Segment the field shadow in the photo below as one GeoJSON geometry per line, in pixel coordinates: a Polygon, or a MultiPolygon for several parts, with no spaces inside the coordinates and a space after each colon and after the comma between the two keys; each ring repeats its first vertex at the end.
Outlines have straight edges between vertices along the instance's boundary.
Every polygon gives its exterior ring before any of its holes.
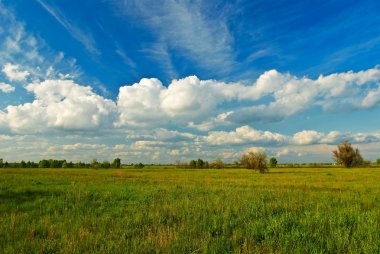
{"type": "Polygon", "coordinates": [[[15,202],[19,204],[27,202],[32,202],[37,199],[47,197],[53,197],[57,196],[60,192],[54,191],[53,191],[31,190],[27,189],[28,190],[16,191],[12,191],[8,190],[6,191],[0,192],[0,203],[5,202],[15,202]]]}

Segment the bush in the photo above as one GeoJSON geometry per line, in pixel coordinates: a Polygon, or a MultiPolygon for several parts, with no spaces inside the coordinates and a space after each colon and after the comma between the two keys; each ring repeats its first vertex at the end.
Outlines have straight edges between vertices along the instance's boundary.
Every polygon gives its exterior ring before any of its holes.
{"type": "Polygon", "coordinates": [[[216,169],[220,169],[224,167],[224,162],[219,158],[215,159],[211,164],[210,167],[216,169]]]}
{"type": "Polygon", "coordinates": [[[135,164],[134,167],[135,168],[140,169],[144,168],[145,165],[141,163],[137,163],[139,164],[135,164]]]}
{"type": "Polygon", "coordinates": [[[264,173],[268,172],[267,161],[267,155],[263,152],[248,152],[241,157],[241,163],[243,166],[244,164],[247,169],[252,169],[259,170],[260,173],[264,173]]]}
{"type": "Polygon", "coordinates": [[[339,145],[338,146],[337,150],[333,150],[333,157],[337,164],[343,165],[343,166],[348,168],[360,166],[364,164],[364,161],[358,149],[354,149],[350,143],[346,141],[339,145]]]}
{"type": "Polygon", "coordinates": [[[274,157],[272,157],[272,159],[271,157],[269,161],[270,167],[274,168],[277,167],[278,162],[276,158],[274,157]]]}
{"type": "Polygon", "coordinates": [[[106,160],[101,163],[101,168],[108,169],[112,166],[111,165],[109,161],[106,160]]]}
{"type": "Polygon", "coordinates": [[[121,159],[119,158],[115,158],[112,163],[111,166],[113,168],[120,168],[121,166],[121,159]]]}

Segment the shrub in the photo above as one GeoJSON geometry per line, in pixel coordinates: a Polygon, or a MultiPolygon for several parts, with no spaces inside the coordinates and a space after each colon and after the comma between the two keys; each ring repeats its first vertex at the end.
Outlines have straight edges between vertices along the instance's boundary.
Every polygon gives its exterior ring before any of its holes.
{"type": "Polygon", "coordinates": [[[224,167],[224,162],[219,158],[215,159],[211,164],[210,167],[216,169],[220,169],[224,167]]]}
{"type": "Polygon", "coordinates": [[[337,164],[343,165],[343,166],[348,168],[352,167],[355,167],[363,165],[364,161],[358,149],[354,149],[350,143],[346,141],[339,145],[338,146],[337,150],[333,150],[333,157],[337,164]]]}
{"type": "Polygon", "coordinates": [[[274,168],[277,167],[278,162],[276,158],[274,157],[272,157],[272,159],[271,157],[269,161],[270,167],[274,168]]]}
{"type": "Polygon", "coordinates": [[[263,152],[248,152],[241,157],[241,163],[243,166],[244,164],[247,169],[252,169],[259,170],[260,173],[264,173],[268,172],[267,163],[267,155],[263,152]]]}
{"type": "Polygon", "coordinates": [[[134,168],[140,169],[144,168],[145,165],[144,164],[140,162],[140,163],[134,165],[134,168]]]}
{"type": "Polygon", "coordinates": [[[121,159],[119,158],[115,158],[112,163],[111,166],[113,168],[120,168],[121,166],[121,159]]]}

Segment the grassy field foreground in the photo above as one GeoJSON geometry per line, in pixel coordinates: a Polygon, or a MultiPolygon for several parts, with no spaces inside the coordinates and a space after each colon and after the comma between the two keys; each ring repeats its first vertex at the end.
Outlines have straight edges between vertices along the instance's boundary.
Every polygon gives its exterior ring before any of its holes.
{"type": "Polygon", "coordinates": [[[152,252],[189,253],[354,253],[380,253],[380,169],[272,169],[268,175],[242,169],[214,170],[192,170],[158,167],[138,169],[107,170],[71,169],[0,169],[0,253],[148,253],[152,252]]]}

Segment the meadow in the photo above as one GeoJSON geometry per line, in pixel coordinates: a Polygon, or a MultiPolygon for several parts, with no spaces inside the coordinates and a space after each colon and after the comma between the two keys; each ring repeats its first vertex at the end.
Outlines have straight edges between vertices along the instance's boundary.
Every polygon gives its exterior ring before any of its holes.
{"type": "Polygon", "coordinates": [[[271,169],[267,175],[244,169],[199,170],[191,169],[178,169],[168,166],[151,166],[140,169],[114,169],[110,170],[80,169],[0,169],[0,253],[7,253],[372,253],[380,253],[380,169],[376,168],[285,168],[271,169]]]}

